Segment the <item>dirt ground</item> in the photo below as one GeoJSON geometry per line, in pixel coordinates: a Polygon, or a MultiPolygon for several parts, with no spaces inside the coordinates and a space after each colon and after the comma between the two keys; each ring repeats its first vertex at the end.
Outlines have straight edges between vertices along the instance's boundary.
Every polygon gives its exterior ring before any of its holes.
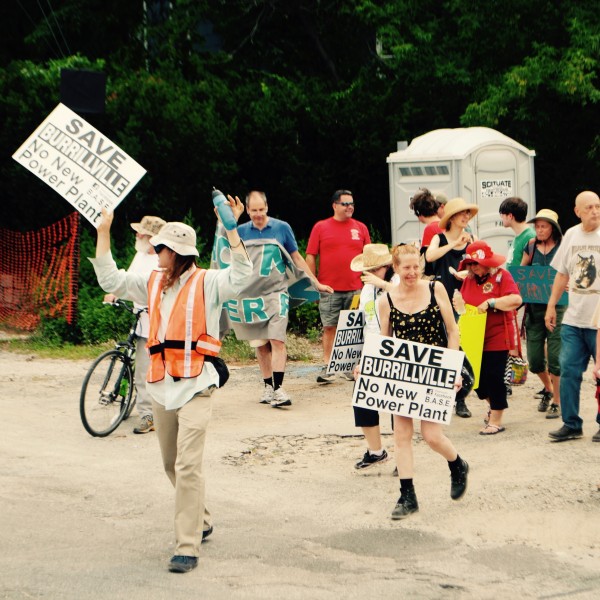
{"type": "MultiPolygon", "coordinates": [[[[199,568],[187,575],[172,575],[165,569],[172,552],[173,492],[161,468],[156,434],[133,435],[135,415],[108,438],[91,438],[79,420],[79,389],[90,361],[60,361],[0,352],[0,397],[2,432],[0,439],[0,501],[0,598],[222,599],[457,598],[599,598],[600,589],[600,445],[590,440],[596,431],[594,385],[588,373],[583,385],[584,439],[552,444],[546,434],[561,425],[561,420],[546,420],[532,397],[540,384],[535,376],[515,391],[505,418],[506,432],[495,436],[479,437],[484,406],[472,395],[468,400],[473,419],[454,418],[447,433],[471,466],[469,488],[462,502],[450,501],[447,463],[415,435],[416,487],[421,511],[402,522],[389,520],[399,492],[391,460],[368,474],[357,475],[352,466],[364,453],[363,441],[356,436],[350,405],[352,383],[342,380],[324,387],[315,383],[317,365],[291,364],[284,385],[294,399],[292,408],[278,410],[258,403],[260,380],[256,364],[233,369],[230,382],[214,396],[213,414],[205,456],[209,506],[214,515],[215,531],[203,546],[199,568]]],[[[392,437],[385,435],[386,448],[393,454],[392,437]]]]}

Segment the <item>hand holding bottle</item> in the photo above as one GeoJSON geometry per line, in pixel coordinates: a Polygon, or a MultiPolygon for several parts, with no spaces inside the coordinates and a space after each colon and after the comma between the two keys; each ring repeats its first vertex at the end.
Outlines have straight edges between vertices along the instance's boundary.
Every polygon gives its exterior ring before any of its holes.
{"type": "Polygon", "coordinates": [[[216,214],[227,231],[237,228],[237,220],[243,211],[243,205],[237,196],[233,199],[229,194],[227,199],[222,192],[214,188],[212,194],[212,198],[216,214]]]}

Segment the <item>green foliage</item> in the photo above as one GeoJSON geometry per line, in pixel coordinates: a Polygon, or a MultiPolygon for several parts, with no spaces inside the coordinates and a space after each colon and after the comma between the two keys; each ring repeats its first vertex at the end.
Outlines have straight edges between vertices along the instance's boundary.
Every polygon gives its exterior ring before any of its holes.
{"type": "Polygon", "coordinates": [[[67,344],[79,343],[81,341],[79,337],[77,328],[73,328],[64,318],[42,318],[40,324],[31,338],[33,344],[42,344],[49,347],[61,347],[67,344]]]}
{"type": "Polygon", "coordinates": [[[80,299],[79,303],[78,326],[81,332],[81,341],[86,344],[96,344],[110,340],[115,341],[126,338],[129,330],[133,321],[132,315],[128,312],[124,310],[119,310],[112,306],[102,304],[102,293],[95,298],[80,299]]]}
{"type": "Polygon", "coordinates": [[[247,341],[239,340],[238,341],[233,331],[223,338],[222,345],[220,353],[220,357],[227,362],[248,361],[255,359],[255,352],[253,348],[251,348],[247,341]]]}
{"type": "MultiPolygon", "coordinates": [[[[537,205],[556,209],[566,227],[574,217],[564,206],[581,188],[600,189],[600,118],[599,103],[600,15],[596,3],[507,0],[502,3],[460,0],[330,0],[300,0],[296,2],[179,0],[162,4],[167,12],[144,21],[143,3],[114,0],[61,0],[53,3],[55,21],[46,20],[33,0],[7,4],[5,18],[0,24],[3,46],[0,50],[0,143],[7,153],[0,165],[3,189],[0,217],[2,226],[21,231],[37,229],[64,216],[72,206],[9,157],[59,102],[60,68],[102,70],[108,75],[106,113],[86,118],[149,171],[118,209],[112,233],[118,264],[127,266],[132,246],[129,224],[147,214],[193,223],[199,235],[203,265],[211,247],[215,223],[210,194],[213,185],[242,197],[251,186],[267,191],[271,214],[290,222],[298,238],[306,237],[316,221],[329,216],[331,191],[341,187],[352,188],[357,202],[356,217],[370,226],[373,241],[389,241],[390,217],[388,178],[385,158],[399,140],[408,140],[436,128],[490,125],[536,151],[537,205]],[[59,24],[66,43],[50,28],[49,23],[59,24]]],[[[101,296],[86,260],[82,260],[79,311],[86,328],[95,327],[94,301],[101,296]]],[[[320,329],[313,309],[305,308],[294,318],[293,328],[320,329]]]]}
{"type": "Polygon", "coordinates": [[[320,319],[318,305],[313,302],[305,302],[305,303],[290,310],[288,330],[298,335],[304,335],[312,329],[320,329],[320,319]]]}

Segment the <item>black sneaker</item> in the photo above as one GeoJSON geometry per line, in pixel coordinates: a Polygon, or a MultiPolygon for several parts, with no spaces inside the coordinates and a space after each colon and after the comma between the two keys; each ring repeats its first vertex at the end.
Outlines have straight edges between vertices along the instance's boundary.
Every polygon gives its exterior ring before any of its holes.
{"type": "Polygon", "coordinates": [[[367,451],[364,455],[361,461],[357,462],[354,466],[355,469],[360,470],[364,470],[368,469],[374,465],[381,464],[387,461],[389,457],[385,449],[384,448],[381,455],[374,455],[367,451]]]}
{"type": "Polygon", "coordinates": [[[546,391],[544,386],[542,389],[535,393],[534,398],[539,399],[541,399],[546,391]]]}
{"type": "Polygon", "coordinates": [[[549,432],[549,437],[556,441],[564,441],[581,438],[583,434],[582,429],[574,429],[567,426],[563,425],[560,429],[555,431],[549,432]]]}
{"type": "Polygon", "coordinates": [[[457,400],[455,408],[456,415],[462,418],[469,418],[472,416],[471,412],[468,408],[464,400],[457,400]]]}
{"type": "Polygon", "coordinates": [[[550,403],[550,402],[553,397],[553,393],[545,390],[542,396],[538,405],[538,412],[546,412],[550,403]]]}
{"type": "Polygon", "coordinates": [[[547,412],[546,413],[546,419],[550,419],[559,418],[561,414],[560,409],[560,405],[553,403],[551,403],[548,408],[547,412]]]}
{"type": "Polygon", "coordinates": [[[461,458],[462,464],[459,470],[455,473],[451,473],[451,490],[450,495],[452,500],[459,500],[463,496],[467,489],[469,466],[467,462],[461,458]]]}
{"type": "Polygon", "coordinates": [[[401,495],[391,515],[392,520],[399,520],[407,517],[413,513],[418,512],[419,508],[418,503],[414,489],[411,491],[401,495]]]}
{"type": "Polygon", "coordinates": [[[171,559],[169,563],[169,571],[175,573],[186,573],[196,568],[198,564],[198,557],[188,556],[175,555],[171,559]]]}
{"type": "Polygon", "coordinates": [[[202,535],[202,542],[204,542],[213,532],[213,527],[211,524],[208,529],[204,529],[202,535]]]}
{"type": "Polygon", "coordinates": [[[595,442],[600,442],[600,428],[599,431],[595,434],[592,437],[592,441],[595,442]]]}

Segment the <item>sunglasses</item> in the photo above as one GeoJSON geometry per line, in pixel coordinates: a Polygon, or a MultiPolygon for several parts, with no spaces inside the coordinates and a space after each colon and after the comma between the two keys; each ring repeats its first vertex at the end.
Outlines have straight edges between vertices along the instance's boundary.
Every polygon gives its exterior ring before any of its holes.
{"type": "Polygon", "coordinates": [[[344,207],[353,206],[354,206],[354,202],[350,201],[352,202],[336,202],[336,204],[341,205],[344,207]]]}
{"type": "Polygon", "coordinates": [[[157,255],[161,253],[167,246],[163,244],[158,244],[154,246],[154,250],[157,255]]]}

